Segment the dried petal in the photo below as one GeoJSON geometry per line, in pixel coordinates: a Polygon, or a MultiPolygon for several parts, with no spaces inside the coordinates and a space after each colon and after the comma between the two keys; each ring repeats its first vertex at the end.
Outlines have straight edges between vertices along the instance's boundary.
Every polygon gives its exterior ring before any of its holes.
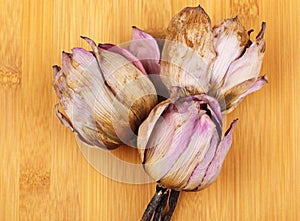
{"type": "Polygon", "coordinates": [[[148,141],[151,135],[151,133],[158,120],[160,119],[162,113],[163,113],[170,103],[170,100],[165,100],[154,107],[146,119],[140,127],[139,129],[138,144],[136,144],[140,147],[138,149],[140,157],[142,162],[144,162],[144,158],[145,150],[147,146],[148,141]]]}
{"type": "Polygon", "coordinates": [[[208,167],[205,175],[198,190],[203,189],[215,181],[219,174],[228,151],[232,143],[232,132],[234,128],[237,121],[238,120],[234,120],[231,124],[229,129],[227,130],[223,139],[220,143],[213,159],[208,167]]]}
{"type": "Polygon", "coordinates": [[[157,97],[155,89],[151,81],[128,60],[120,54],[99,48],[91,39],[84,38],[92,47],[93,53],[80,48],[76,48],[72,49],[73,54],[63,53],[63,61],[62,69],[54,67],[54,77],[53,86],[68,117],[58,114],[59,119],[83,140],[87,144],[104,148],[115,148],[124,143],[132,145],[136,136],[134,133],[137,128],[157,102],[157,97]]]}
{"type": "Polygon", "coordinates": [[[147,115],[146,115],[157,102],[157,98],[155,89],[153,85],[149,79],[144,75],[133,65],[129,61],[119,54],[115,53],[96,47],[94,43],[89,40],[86,41],[91,45],[100,65],[101,71],[105,79],[105,85],[109,88],[116,98],[119,101],[129,109],[130,109],[129,115],[135,115],[138,119],[131,122],[130,121],[132,128],[139,124],[147,115]]]}
{"type": "Polygon", "coordinates": [[[142,64],[137,57],[136,57],[127,50],[116,45],[110,44],[99,44],[98,46],[103,49],[111,51],[119,54],[123,56],[129,61],[137,67],[142,73],[147,74],[147,73],[142,64]]]}
{"type": "Polygon", "coordinates": [[[152,133],[148,140],[147,147],[145,154],[145,163],[144,167],[155,180],[161,180],[170,170],[185,151],[189,143],[194,132],[195,122],[198,114],[196,108],[195,110],[191,102],[185,102],[178,104],[170,104],[161,116],[161,117],[156,123],[152,133]],[[184,133],[184,137],[182,136],[184,133]]]}
{"type": "Polygon", "coordinates": [[[183,189],[188,190],[195,190],[200,186],[207,169],[214,156],[218,145],[220,141],[219,137],[215,136],[213,136],[211,140],[210,145],[213,148],[209,148],[205,155],[205,156],[201,162],[196,166],[188,181],[186,185],[183,189]]]}
{"type": "Polygon", "coordinates": [[[214,46],[217,53],[217,56],[214,62],[211,74],[211,83],[213,88],[217,88],[221,86],[222,81],[230,64],[235,60],[240,57],[245,48],[249,41],[249,36],[245,28],[239,22],[237,17],[229,19],[223,20],[216,25],[213,29],[214,39],[214,46]]]}
{"type": "MultiPolygon", "coordinates": [[[[80,48],[71,49],[73,53],[72,55],[73,63],[76,63],[78,71],[81,75],[77,73],[73,77],[80,76],[79,82],[83,85],[77,88],[79,95],[79,99],[82,99],[87,103],[86,114],[91,114],[93,117],[94,128],[90,126],[82,128],[84,134],[88,134],[91,140],[93,140],[93,145],[105,148],[114,148],[120,145],[122,136],[120,136],[120,132],[117,133],[112,119],[118,119],[122,122],[127,118],[120,114],[121,110],[127,113],[129,109],[115,100],[115,94],[112,92],[110,87],[106,87],[104,76],[102,71],[100,69],[97,60],[92,53],[80,48]],[[119,110],[117,112],[116,110],[117,105],[119,110]],[[102,146],[99,140],[103,143],[102,146]]],[[[128,128],[128,121],[123,125],[128,128]]],[[[79,123],[76,127],[83,127],[79,123]]],[[[85,115],[80,113],[79,113],[79,117],[85,115]]]]}
{"type": "Polygon", "coordinates": [[[235,61],[230,65],[225,77],[224,83],[222,86],[221,90],[223,94],[230,89],[239,84],[243,82],[253,78],[257,78],[260,71],[265,50],[265,42],[263,38],[264,33],[265,29],[265,23],[263,23],[261,32],[257,37],[255,42],[248,48],[246,50],[242,57],[235,61]]]}
{"type": "Polygon", "coordinates": [[[169,89],[173,86],[177,86],[184,87],[191,94],[199,94],[208,91],[210,75],[208,77],[208,70],[210,65],[216,54],[215,53],[213,45],[213,34],[212,34],[210,18],[200,6],[196,7],[188,7],[184,9],[172,18],[167,29],[166,39],[162,55],[161,68],[160,74],[164,76],[163,80],[169,89]]]}
{"type": "MultiPolygon", "coordinates": [[[[63,99],[68,98],[68,102],[72,105],[72,109],[69,108],[64,108],[69,119],[71,120],[76,133],[77,133],[80,139],[90,145],[100,146],[104,148],[115,148],[119,142],[114,130],[108,130],[107,136],[112,138],[108,144],[106,140],[101,140],[95,136],[95,132],[99,133],[97,122],[93,110],[95,104],[97,99],[96,92],[98,92],[97,86],[101,85],[101,81],[99,77],[100,73],[100,69],[98,67],[97,62],[93,54],[83,49],[76,48],[72,50],[73,54],[63,53],[63,64],[61,72],[65,77],[65,84],[64,93],[71,92],[67,97],[65,93],[61,96],[60,103],[65,107],[65,103],[63,99]],[[95,90],[95,93],[90,92],[95,90]]],[[[107,124],[106,129],[112,128],[112,124],[107,124]]],[[[107,111],[107,113],[111,111],[112,107],[107,111]]],[[[58,85],[56,82],[54,85],[58,85]]]]}
{"type": "Polygon", "coordinates": [[[200,94],[202,95],[197,95],[193,96],[193,97],[204,101],[208,103],[208,107],[207,108],[211,111],[212,119],[215,123],[220,136],[222,135],[222,115],[220,105],[217,100],[211,97],[204,94],[200,94]]]}
{"type": "Polygon", "coordinates": [[[132,28],[132,42],[131,40],[128,50],[140,60],[146,70],[147,74],[158,74],[160,70],[159,68],[160,52],[158,45],[155,39],[149,34],[141,30],[134,26],[132,28]]]}
{"type": "MultiPolygon", "coordinates": [[[[182,129],[179,133],[181,139],[174,140],[170,148],[174,150],[175,153],[179,152],[180,148],[184,150],[184,151],[180,153],[180,157],[174,162],[172,168],[169,170],[167,175],[160,180],[161,183],[167,183],[169,188],[181,190],[185,187],[189,180],[192,175],[195,168],[200,162],[204,161],[207,153],[211,151],[214,152],[217,146],[216,142],[214,146],[211,146],[211,141],[215,136],[218,140],[218,136],[215,124],[211,121],[208,115],[202,115],[198,121],[192,118],[191,117],[187,123],[186,121],[187,126],[192,127],[190,130],[192,136],[186,136],[186,132],[187,130],[183,127],[179,128],[182,129]],[[181,148],[182,142],[178,143],[182,139],[182,134],[185,134],[183,141],[186,140],[186,145],[184,142],[181,148]]],[[[174,159],[173,155],[170,155],[169,158],[174,159]]],[[[160,165],[163,166],[164,164],[160,165]]]]}
{"type": "Polygon", "coordinates": [[[255,82],[255,79],[251,79],[236,86],[230,90],[225,94],[226,105],[227,106],[223,108],[223,112],[225,113],[229,113],[230,112],[242,101],[245,96],[256,91],[260,89],[267,83],[268,83],[267,77],[265,75],[261,77],[259,77],[255,82]],[[249,87],[249,85],[253,85],[249,87]]]}

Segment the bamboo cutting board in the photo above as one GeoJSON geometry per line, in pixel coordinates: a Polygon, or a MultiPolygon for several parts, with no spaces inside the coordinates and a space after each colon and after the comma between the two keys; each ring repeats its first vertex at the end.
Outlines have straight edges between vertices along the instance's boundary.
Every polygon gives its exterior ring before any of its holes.
{"type": "MultiPolygon", "coordinates": [[[[238,108],[227,117],[227,123],[236,117],[240,119],[233,133],[233,145],[229,153],[217,182],[202,192],[182,194],[174,215],[173,220],[250,220],[300,220],[300,176],[299,172],[300,98],[300,45],[299,41],[300,21],[299,12],[300,4],[299,0],[256,0],[168,1],[164,0],[144,1],[112,1],[98,0],[84,1],[0,0],[0,114],[1,118],[0,135],[0,220],[55,220],[59,221],[92,220],[116,221],[121,220],[139,220],[154,191],[155,184],[129,184],[113,181],[95,170],[86,160],[77,145],[73,134],[59,123],[52,108],[57,101],[51,86],[52,74],[51,65],[61,64],[61,50],[69,51],[73,47],[88,47],[78,36],[88,36],[98,42],[122,43],[131,39],[131,26],[135,25],[151,33],[161,33],[167,26],[168,22],[173,15],[186,6],[195,6],[200,3],[211,17],[212,24],[224,18],[237,15],[248,29],[253,28],[258,31],[262,20],[266,21],[267,27],[266,39],[267,49],[261,73],[267,73],[270,83],[258,92],[247,97],[238,108]]],[[[129,159],[133,161],[137,159],[136,151],[126,148],[122,148],[113,153],[120,158],[129,159]]]]}

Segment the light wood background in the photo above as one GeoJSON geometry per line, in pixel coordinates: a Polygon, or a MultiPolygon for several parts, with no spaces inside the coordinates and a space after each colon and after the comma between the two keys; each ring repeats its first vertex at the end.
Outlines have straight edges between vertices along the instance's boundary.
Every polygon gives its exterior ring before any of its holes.
{"type": "MultiPolygon", "coordinates": [[[[160,33],[167,25],[170,18],[185,6],[201,4],[206,10],[214,23],[226,17],[238,15],[247,28],[254,28],[257,34],[262,20],[267,21],[267,31],[266,35],[267,49],[262,70],[268,77],[271,82],[258,92],[247,97],[237,109],[227,117],[227,123],[236,117],[240,118],[233,135],[234,141],[217,182],[202,192],[182,194],[173,220],[300,220],[300,176],[299,172],[300,100],[300,41],[299,37],[300,25],[300,0],[228,0],[198,1],[183,0],[171,1],[160,0],[150,1],[114,1],[96,0],[88,1],[30,0],[0,0],[0,158],[0,220],[113,220],[139,220],[154,191],[155,184],[134,185],[115,182],[99,173],[89,165],[78,148],[73,134],[59,123],[55,115],[53,107],[57,100],[51,86],[53,64],[61,64],[61,50],[70,51],[71,47],[81,46],[87,48],[86,44],[80,39],[80,35],[88,36],[99,42],[121,43],[131,38],[131,26],[135,25],[152,33],[160,33]]],[[[134,151],[123,148],[114,153],[122,158],[137,158],[134,151]]]]}

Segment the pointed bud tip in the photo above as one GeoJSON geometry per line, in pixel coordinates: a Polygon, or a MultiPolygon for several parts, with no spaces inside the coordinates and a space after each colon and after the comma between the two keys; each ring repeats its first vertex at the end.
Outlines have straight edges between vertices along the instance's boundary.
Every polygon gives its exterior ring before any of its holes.
{"type": "Polygon", "coordinates": [[[145,32],[139,28],[135,26],[132,26],[132,38],[135,39],[140,39],[145,37],[146,33],[147,32],[145,32]]]}
{"type": "Polygon", "coordinates": [[[179,13],[179,14],[182,13],[186,13],[192,11],[196,13],[200,13],[198,12],[205,14],[206,14],[206,13],[203,7],[202,8],[200,4],[197,6],[188,6],[182,9],[179,13]]]}
{"type": "Polygon", "coordinates": [[[258,41],[263,39],[265,33],[266,27],[266,22],[262,22],[261,29],[257,36],[256,37],[257,42],[258,41]]]}
{"type": "Polygon", "coordinates": [[[186,11],[187,9],[187,11],[192,10],[197,10],[204,11],[203,7],[201,7],[200,3],[198,6],[194,6],[193,8],[193,6],[189,6],[185,7],[182,11],[186,11]]]}
{"type": "Polygon", "coordinates": [[[55,65],[52,66],[52,71],[53,79],[55,79],[55,78],[60,71],[61,69],[59,66],[55,65]]]}
{"type": "Polygon", "coordinates": [[[99,53],[99,49],[96,44],[93,40],[89,38],[84,36],[79,36],[86,41],[91,47],[94,52],[94,53],[98,54],[99,53]]]}
{"type": "Polygon", "coordinates": [[[70,62],[71,58],[72,58],[72,54],[69,53],[64,51],[62,53],[62,66],[66,65],[66,63],[70,62]]]}
{"type": "Polygon", "coordinates": [[[201,7],[200,3],[197,7],[193,7],[191,8],[195,8],[200,10],[204,10],[203,11],[205,10],[201,7]]]}

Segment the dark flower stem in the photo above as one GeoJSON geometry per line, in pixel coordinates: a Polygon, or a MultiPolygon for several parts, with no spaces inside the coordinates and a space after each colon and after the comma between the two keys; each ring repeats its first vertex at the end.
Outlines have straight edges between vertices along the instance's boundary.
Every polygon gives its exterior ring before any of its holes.
{"type": "Polygon", "coordinates": [[[159,184],[157,184],[155,193],[148,205],[141,219],[141,221],[150,221],[153,216],[153,220],[154,221],[170,221],[176,207],[180,192],[172,189],[171,191],[159,184]],[[169,210],[165,213],[164,214],[166,206],[168,200],[169,208],[169,210]],[[153,215],[154,213],[154,218],[153,215]]]}
{"type": "Polygon", "coordinates": [[[160,203],[163,198],[165,194],[164,194],[167,190],[167,189],[158,184],[156,187],[156,191],[154,195],[148,205],[142,217],[141,221],[150,221],[152,217],[154,212],[160,203]]]}
{"type": "Polygon", "coordinates": [[[171,190],[169,201],[169,210],[164,217],[163,221],[170,221],[174,211],[177,204],[178,199],[180,192],[175,190],[171,190]]]}
{"type": "Polygon", "coordinates": [[[154,216],[153,221],[162,221],[163,214],[169,197],[169,190],[167,190],[164,194],[164,195],[161,200],[161,201],[155,211],[155,212],[154,216]]]}

